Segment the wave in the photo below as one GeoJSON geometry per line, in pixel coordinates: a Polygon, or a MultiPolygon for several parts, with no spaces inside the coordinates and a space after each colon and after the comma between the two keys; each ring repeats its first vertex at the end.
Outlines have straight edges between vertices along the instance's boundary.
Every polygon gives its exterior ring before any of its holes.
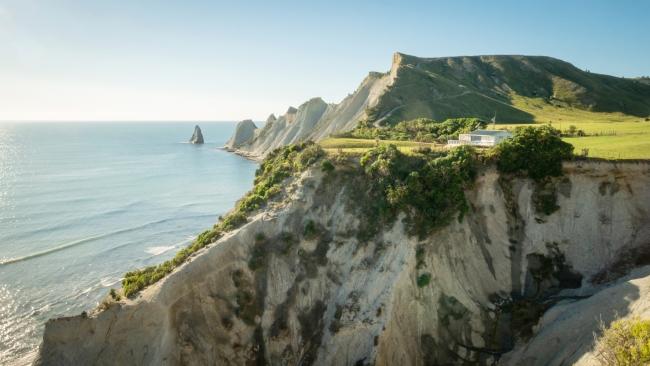
{"type": "Polygon", "coordinates": [[[152,255],[155,256],[162,254],[175,248],[175,246],[171,245],[173,246],[160,246],[150,247],[145,250],[146,252],[147,253],[152,255]]]}
{"type": "Polygon", "coordinates": [[[181,241],[168,246],[156,246],[147,248],[145,251],[153,256],[157,256],[167,252],[189,243],[193,241],[196,237],[197,236],[190,236],[185,239],[181,241]]]}
{"type": "Polygon", "coordinates": [[[78,240],[63,244],[59,246],[34,253],[19,257],[12,258],[0,260],[0,265],[6,265],[10,264],[24,261],[39,257],[53,253],[70,248],[86,243],[99,239],[106,237],[111,234],[102,234],[78,240]]]}
{"type": "MultiPolygon", "coordinates": [[[[151,226],[161,224],[180,219],[177,217],[148,222],[144,224],[129,228],[118,230],[111,232],[92,236],[63,244],[58,246],[34,253],[19,257],[4,259],[0,259],[0,265],[6,265],[29,260],[64,250],[105,238],[142,229],[151,226]]],[[[184,219],[189,217],[179,218],[184,219]]]]}
{"type": "Polygon", "coordinates": [[[100,285],[103,287],[109,287],[118,283],[121,281],[121,278],[117,277],[105,277],[100,280],[100,285]]]}
{"type": "MultiPolygon", "coordinates": [[[[116,215],[128,212],[131,207],[141,204],[142,201],[135,201],[120,207],[98,212],[88,216],[80,216],[71,218],[63,222],[35,229],[31,229],[28,233],[19,233],[7,235],[2,239],[7,240],[13,240],[19,238],[23,238],[51,232],[69,229],[79,225],[80,222],[86,222],[90,220],[99,219],[116,215]]],[[[44,213],[44,215],[52,215],[52,213],[44,213]]],[[[60,203],[67,203],[63,199],[60,203]]]]}

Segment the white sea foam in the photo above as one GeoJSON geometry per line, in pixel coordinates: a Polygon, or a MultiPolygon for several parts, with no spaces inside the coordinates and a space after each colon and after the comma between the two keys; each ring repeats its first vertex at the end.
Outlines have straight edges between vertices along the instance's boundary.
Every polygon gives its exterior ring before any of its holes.
{"type": "Polygon", "coordinates": [[[160,255],[166,252],[175,248],[175,246],[171,245],[173,246],[160,246],[150,247],[145,250],[148,253],[155,256],[160,255]]]}
{"type": "Polygon", "coordinates": [[[169,246],[158,246],[150,247],[145,250],[145,252],[154,256],[157,256],[187,244],[194,240],[197,237],[193,236],[189,236],[184,240],[179,242],[171,245],[169,246]]]}
{"type": "Polygon", "coordinates": [[[100,281],[101,286],[105,287],[109,287],[114,285],[120,282],[121,279],[120,278],[110,277],[105,277],[106,278],[102,278],[100,281]]]}

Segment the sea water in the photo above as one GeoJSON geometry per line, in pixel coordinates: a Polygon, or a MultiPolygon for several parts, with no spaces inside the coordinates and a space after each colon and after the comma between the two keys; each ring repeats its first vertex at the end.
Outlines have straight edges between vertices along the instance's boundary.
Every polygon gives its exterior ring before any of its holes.
{"type": "Polygon", "coordinates": [[[95,307],[111,288],[119,288],[122,276],[127,271],[162,262],[191,241],[197,234],[213,225],[252,185],[257,164],[219,149],[234,131],[235,123],[200,123],[206,143],[202,145],[187,144],[195,126],[191,123],[77,123],[0,123],[0,365],[15,363],[33,355],[42,337],[43,326],[47,319],[64,315],[75,315],[95,307]]]}

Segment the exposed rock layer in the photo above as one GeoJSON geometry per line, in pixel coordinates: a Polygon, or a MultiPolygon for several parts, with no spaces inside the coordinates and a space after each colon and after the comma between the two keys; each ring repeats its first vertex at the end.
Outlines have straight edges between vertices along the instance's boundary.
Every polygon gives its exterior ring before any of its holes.
{"type": "Polygon", "coordinates": [[[377,238],[365,243],[356,239],[363,197],[350,195],[355,191],[343,171],[327,176],[316,168],[287,183],[283,198],[255,216],[248,224],[224,237],[133,300],[124,300],[92,315],[51,320],[47,324],[37,364],[158,365],[246,364],[389,365],[491,364],[510,351],[502,360],[510,364],[559,364],[558,354],[566,365],[587,358],[592,334],[568,337],[552,327],[563,323],[585,332],[598,326],[594,316],[610,310],[598,304],[597,296],[609,298],[624,317],[633,309],[622,305],[648,293],[646,282],[623,281],[624,290],[604,290],[588,281],[596,275],[602,277],[625,251],[647,246],[650,235],[650,163],[581,162],[566,164],[566,179],[557,181],[559,210],[548,217],[536,214],[532,202],[533,183],[522,179],[503,180],[492,167],[481,173],[473,190],[467,193],[471,212],[422,241],[407,235],[401,222],[382,229],[377,238]],[[563,304],[551,307],[542,320],[541,333],[534,334],[529,348],[525,348],[525,329],[512,310],[520,300],[537,304],[550,298],[543,293],[565,299],[563,304]],[[421,275],[430,274],[430,283],[417,285],[421,275]],[[589,317],[579,317],[578,310],[590,308],[589,317]],[[594,297],[577,300],[596,293],[594,297]]]}

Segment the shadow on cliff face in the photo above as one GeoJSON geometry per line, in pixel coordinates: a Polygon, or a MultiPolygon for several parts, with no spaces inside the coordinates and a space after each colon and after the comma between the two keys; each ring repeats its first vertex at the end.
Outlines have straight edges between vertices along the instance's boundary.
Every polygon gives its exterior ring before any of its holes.
{"type": "Polygon", "coordinates": [[[454,297],[443,294],[439,297],[437,307],[437,317],[441,323],[435,338],[427,333],[420,338],[425,365],[438,365],[453,360],[466,364],[492,364],[503,354],[512,350],[517,342],[527,342],[533,335],[533,329],[545,312],[559,302],[568,299],[559,293],[566,289],[576,289],[581,287],[583,276],[575,271],[567,262],[563,254],[558,248],[557,243],[547,243],[547,254],[532,253],[526,256],[526,264],[525,282],[522,291],[515,289],[509,294],[501,293],[492,295],[491,299],[494,309],[483,308],[480,313],[487,330],[482,335],[484,347],[478,347],[468,344],[472,337],[472,313],[454,297]],[[446,340],[437,343],[435,339],[446,340]]]}
{"type": "Polygon", "coordinates": [[[650,276],[650,267],[644,267],[617,284],[608,287],[588,298],[580,300],[565,300],[550,308],[541,319],[540,326],[533,338],[526,344],[503,356],[499,364],[508,365],[557,365],[574,364],[588,353],[594,350],[595,344],[594,335],[599,335],[601,325],[607,328],[616,318],[624,317],[629,314],[631,304],[640,298],[640,287],[628,281],[650,276]]]}
{"type": "Polygon", "coordinates": [[[630,273],[632,269],[641,267],[646,265],[650,265],[650,240],[647,244],[637,247],[631,248],[621,251],[614,262],[608,267],[595,274],[590,280],[593,284],[602,284],[616,280],[630,273]]]}

